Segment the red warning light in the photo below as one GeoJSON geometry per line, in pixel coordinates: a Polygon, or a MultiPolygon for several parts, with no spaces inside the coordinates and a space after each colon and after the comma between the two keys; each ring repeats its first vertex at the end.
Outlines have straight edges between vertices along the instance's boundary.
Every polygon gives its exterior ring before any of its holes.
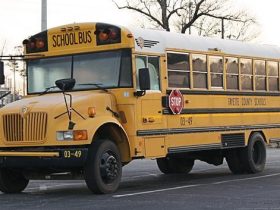
{"type": "Polygon", "coordinates": [[[108,34],[104,32],[100,32],[98,36],[99,40],[104,41],[108,40],[109,39],[109,35],[108,34]]]}
{"type": "Polygon", "coordinates": [[[96,26],[96,30],[95,32],[97,44],[98,45],[112,44],[121,43],[121,30],[119,27],[108,24],[97,23],[96,26]]]}
{"type": "Polygon", "coordinates": [[[44,48],[45,44],[43,40],[42,39],[38,39],[37,41],[36,39],[36,48],[41,49],[39,48],[44,48]]]}
{"type": "Polygon", "coordinates": [[[36,45],[35,42],[31,41],[30,41],[28,45],[28,46],[30,49],[34,49],[36,45]]]}
{"type": "Polygon", "coordinates": [[[116,31],[112,30],[110,30],[109,38],[114,40],[118,38],[118,35],[116,31]]]}
{"type": "Polygon", "coordinates": [[[26,53],[32,53],[48,51],[48,38],[47,31],[43,31],[43,32],[37,34],[33,36],[28,39],[25,39],[23,42],[23,44],[26,48],[26,53]]]}

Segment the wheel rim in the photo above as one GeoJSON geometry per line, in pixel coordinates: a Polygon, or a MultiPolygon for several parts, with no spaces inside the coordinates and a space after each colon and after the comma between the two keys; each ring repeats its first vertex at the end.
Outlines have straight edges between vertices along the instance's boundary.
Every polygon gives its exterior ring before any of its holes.
{"type": "Polygon", "coordinates": [[[108,151],[104,153],[103,153],[101,157],[100,164],[100,171],[101,177],[104,183],[109,184],[113,182],[117,179],[119,173],[119,169],[118,162],[116,157],[113,153],[112,151],[108,151]]]}

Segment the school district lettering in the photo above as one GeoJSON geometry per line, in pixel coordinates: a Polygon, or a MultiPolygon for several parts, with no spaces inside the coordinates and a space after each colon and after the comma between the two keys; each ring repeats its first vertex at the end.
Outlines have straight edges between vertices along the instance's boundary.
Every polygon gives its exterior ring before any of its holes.
{"type": "Polygon", "coordinates": [[[266,106],[267,104],[267,99],[265,98],[239,98],[235,97],[237,98],[230,98],[226,99],[228,100],[228,105],[231,106],[240,106],[244,107],[249,106],[266,106]]]}

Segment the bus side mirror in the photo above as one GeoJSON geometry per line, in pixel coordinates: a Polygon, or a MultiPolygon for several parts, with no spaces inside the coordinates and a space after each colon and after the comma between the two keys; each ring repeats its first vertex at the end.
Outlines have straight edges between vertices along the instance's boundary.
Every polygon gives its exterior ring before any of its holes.
{"type": "Polygon", "coordinates": [[[150,78],[149,69],[147,68],[143,68],[139,69],[139,84],[140,90],[150,90],[150,78]]]}
{"type": "Polygon", "coordinates": [[[55,83],[58,88],[64,92],[72,90],[75,85],[76,82],[75,79],[70,78],[68,79],[64,79],[56,80],[55,83]]]}
{"type": "Polygon", "coordinates": [[[139,97],[144,96],[146,94],[146,90],[150,90],[150,78],[149,69],[147,68],[142,68],[138,70],[139,84],[140,92],[139,90],[134,93],[134,96],[139,97]]]}
{"type": "Polygon", "coordinates": [[[0,65],[0,85],[5,84],[5,80],[4,69],[4,64],[1,60],[0,65]]]}

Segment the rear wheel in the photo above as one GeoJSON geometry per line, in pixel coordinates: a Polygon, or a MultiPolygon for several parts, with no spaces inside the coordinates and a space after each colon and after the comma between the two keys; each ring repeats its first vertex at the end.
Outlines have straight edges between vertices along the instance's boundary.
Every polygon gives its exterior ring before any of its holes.
{"type": "Polygon", "coordinates": [[[102,194],[115,192],[119,186],[121,178],[122,172],[122,166],[119,151],[115,143],[109,140],[100,140],[102,139],[96,141],[90,146],[89,150],[88,159],[85,168],[85,180],[88,187],[93,193],[102,194]]]}
{"type": "Polygon", "coordinates": [[[243,148],[241,148],[230,151],[226,157],[227,162],[230,169],[234,174],[251,173],[257,173],[263,171],[265,166],[266,160],[266,151],[265,142],[263,136],[259,133],[254,133],[250,138],[247,147],[243,148]]]}
{"type": "Polygon", "coordinates": [[[29,180],[25,178],[25,176],[20,172],[13,170],[5,168],[1,168],[0,171],[0,191],[1,191],[5,193],[19,193],[23,191],[27,186],[29,182],[29,180]]]}
{"type": "Polygon", "coordinates": [[[266,160],[266,149],[265,142],[263,136],[259,133],[254,133],[251,137],[249,141],[248,146],[244,149],[243,154],[243,158],[245,165],[246,171],[249,173],[257,173],[263,171],[265,166],[266,160]]]}
{"type": "Polygon", "coordinates": [[[230,170],[233,174],[242,174],[246,172],[245,167],[244,169],[244,164],[241,157],[241,153],[243,148],[241,149],[235,149],[231,151],[230,150],[226,156],[226,160],[230,170]]]}
{"type": "Polygon", "coordinates": [[[185,173],[185,174],[189,173],[192,169],[194,164],[194,160],[186,159],[182,158],[166,157],[164,158],[158,158],[157,160],[157,164],[160,171],[165,174],[180,173],[185,173]]]}

